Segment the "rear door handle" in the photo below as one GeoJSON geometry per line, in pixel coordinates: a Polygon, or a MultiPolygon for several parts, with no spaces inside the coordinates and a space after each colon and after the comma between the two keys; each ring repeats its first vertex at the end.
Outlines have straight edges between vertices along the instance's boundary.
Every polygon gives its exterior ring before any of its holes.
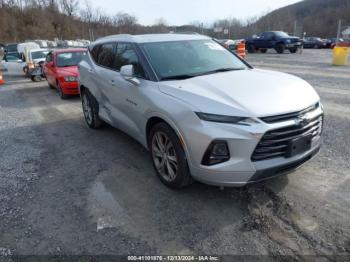
{"type": "Polygon", "coordinates": [[[87,70],[91,73],[93,73],[93,70],[91,69],[87,70]]]}
{"type": "Polygon", "coordinates": [[[110,82],[112,86],[115,86],[115,82],[116,81],[112,80],[110,82]]]}

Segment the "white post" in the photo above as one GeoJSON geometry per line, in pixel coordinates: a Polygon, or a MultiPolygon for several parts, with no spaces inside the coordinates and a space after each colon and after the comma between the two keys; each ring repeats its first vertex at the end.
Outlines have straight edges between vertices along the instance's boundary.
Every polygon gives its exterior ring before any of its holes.
{"type": "Polygon", "coordinates": [[[342,21],[340,19],[338,25],[337,37],[337,41],[336,41],[338,44],[341,34],[342,21]]]}

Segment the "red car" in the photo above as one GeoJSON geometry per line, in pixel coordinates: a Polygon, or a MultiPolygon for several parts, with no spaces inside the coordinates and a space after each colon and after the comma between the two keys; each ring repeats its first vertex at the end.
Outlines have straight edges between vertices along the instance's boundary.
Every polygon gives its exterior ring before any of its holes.
{"type": "Polygon", "coordinates": [[[61,98],[64,99],[71,95],[79,95],[78,80],[78,65],[83,58],[87,53],[87,49],[77,48],[75,49],[62,49],[53,51],[48,54],[44,66],[44,73],[48,82],[49,86],[57,89],[61,98]]]}

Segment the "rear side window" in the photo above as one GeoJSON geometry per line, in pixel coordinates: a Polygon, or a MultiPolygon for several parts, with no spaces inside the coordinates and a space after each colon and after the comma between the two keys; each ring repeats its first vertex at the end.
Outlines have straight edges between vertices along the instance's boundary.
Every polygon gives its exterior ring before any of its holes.
{"type": "Polygon", "coordinates": [[[97,61],[95,62],[100,65],[108,68],[113,69],[115,54],[114,56],[115,47],[114,49],[115,45],[112,43],[107,43],[101,45],[98,51],[97,61]]]}
{"type": "Polygon", "coordinates": [[[98,52],[100,47],[100,45],[98,45],[94,46],[91,50],[90,48],[90,54],[94,61],[97,63],[98,56],[98,52]]]}

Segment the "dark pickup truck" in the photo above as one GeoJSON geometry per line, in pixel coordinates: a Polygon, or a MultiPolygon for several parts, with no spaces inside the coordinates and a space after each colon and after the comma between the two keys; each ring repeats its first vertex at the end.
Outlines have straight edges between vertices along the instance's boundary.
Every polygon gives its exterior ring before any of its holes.
{"type": "Polygon", "coordinates": [[[299,37],[290,36],[286,33],[281,31],[270,31],[268,32],[263,32],[259,37],[247,39],[246,42],[246,47],[249,53],[253,53],[256,51],[261,51],[262,53],[266,53],[268,49],[275,49],[277,53],[283,53],[287,49],[292,53],[296,53],[301,46],[302,43],[299,37]]]}

